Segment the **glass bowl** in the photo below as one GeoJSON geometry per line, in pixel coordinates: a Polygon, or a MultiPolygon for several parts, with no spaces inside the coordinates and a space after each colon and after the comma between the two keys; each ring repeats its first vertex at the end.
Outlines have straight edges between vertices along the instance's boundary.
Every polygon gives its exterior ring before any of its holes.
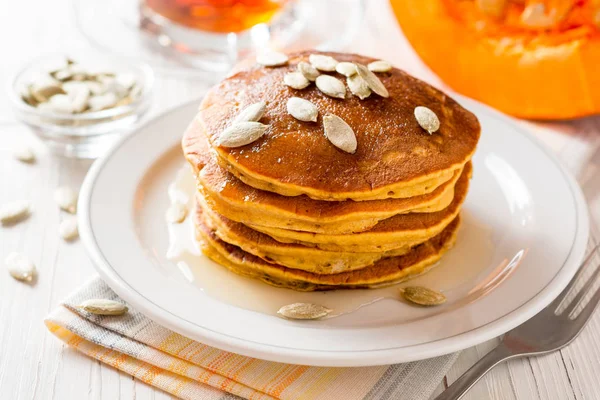
{"type": "Polygon", "coordinates": [[[53,54],[38,58],[25,65],[14,77],[10,83],[8,94],[18,119],[32,128],[35,133],[54,153],[75,158],[95,158],[103,154],[117,138],[130,130],[148,110],[151,102],[154,74],[151,68],[145,64],[107,55],[79,55],[53,54]],[[55,112],[51,110],[38,108],[27,103],[22,96],[23,91],[39,76],[64,63],[67,57],[93,70],[129,74],[135,77],[135,82],[141,86],[141,92],[131,103],[107,109],[72,114],[55,112]]]}

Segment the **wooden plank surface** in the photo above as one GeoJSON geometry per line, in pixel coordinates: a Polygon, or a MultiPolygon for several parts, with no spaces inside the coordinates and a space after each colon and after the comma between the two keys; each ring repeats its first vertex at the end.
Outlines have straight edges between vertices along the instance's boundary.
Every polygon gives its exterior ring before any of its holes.
{"type": "MultiPolygon", "coordinates": [[[[25,127],[15,121],[6,96],[0,96],[0,203],[18,199],[31,199],[35,211],[27,222],[0,230],[0,261],[11,251],[22,251],[32,257],[39,269],[39,281],[32,287],[16,283],[6,273],[0,274],[0,399],[108,399],[170,399],[168,395],[135,380],[129,376],[69,349],[46,331],[41,319],[65,296],[95,274],[80,242],[64,243],[57,235],[58,224],[63,216],[51,201],[53,190],[60,185],[79,187],[90,163],[51,156],[25,127]],[[39,160],[33,165],[20,164],[11,158],[10,149],[18,143],[27,143],[34,147],[39,160]]],[[[600,374],[600,312],[571,346],[560,352],[539,358],[518,360],[499,366],[478,383],[465,398],[469,400],[494,399],[502,400],[519,399],[600,399],[600,389],[596,380],[600,374]]],[[[4,86],[17,67],[31,58],[49,52],[86,50],[89,46],[76,29],[70,0],[32,0],[25,2],[0,2],[0,27],[3,56],[0,65],[0,77],[4,86]]],[[[577,177],[586,195],[595,221],[600,221],[600,118],[587,118],[575,121],[540,124],[521,122],[553,151],[577,177]]],[[[347,50],[385,58],[415,75],[443,88],[438,79],[418,60],[398,29],[386,0],[370,0],[361,34],[347,50]]],[[[196,97],[205,84],[161,76],[158,80],[151,115],[196,97]]],[[[464,351],[435,393],[440,392],[497,343],[497,339],[464,351]]]]}

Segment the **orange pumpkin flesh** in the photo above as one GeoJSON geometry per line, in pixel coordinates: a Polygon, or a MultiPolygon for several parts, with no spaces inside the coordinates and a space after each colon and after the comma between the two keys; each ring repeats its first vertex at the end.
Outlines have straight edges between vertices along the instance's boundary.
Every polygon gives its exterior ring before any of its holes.
{"type": "Polygon", "coordinates": [[[535,119],[566,119],[600,113],[600,20],[600,0],[547,0],[527,1],[507,0],[500,14],[492,15],[492,11],[482,12],[481,3],[498,0],[391,0],[392,7],[404,33],[424,62],[453,89],[470,97],[477,99],[511,115],[535,119]],[[550,10],[538,21],[527,20],[525,8],[543,2],[542,10],[550,10]],[[555,19],[550,26],[534,26],[538,22],[547,24],[548,15],[555,19]]]}

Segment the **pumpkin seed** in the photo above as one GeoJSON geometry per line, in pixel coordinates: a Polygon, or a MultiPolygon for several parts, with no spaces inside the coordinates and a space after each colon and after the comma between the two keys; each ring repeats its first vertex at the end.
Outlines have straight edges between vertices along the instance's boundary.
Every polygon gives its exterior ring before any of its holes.
{"type": "Polygon", "coordinates": [[[349,62],[341,62],[336,65],[335,71],[347,77],[349,77],[356,74],[356,69],[353,63],[349,62]]]}
{"type": "Polygon", "coordinates": [[[119,99],[114,92],[108,92],[104,94],[91,96],[89,99],[89,106],[92,111],[97,111],[106,109],[114,107],[117,103],[119,99]]]}
{"type": "Polygon", "coordinates": [[[332,57],[324,55],[318,54],[311,54],[309,57],[309,61],[312,66],[318,70],[330,72],[335,71],[338,61],[332,57]]]}
{"type": "Polygon", "coordinates": [[[330,114],[324,116],[323,119],[324,133],[328,140],[335,146],[348,153],[355,154],[357,147],[357,140],[353,130],[343,119],[335,115],[330,114]]]}
{"type": "Polygon", "coordinates": [[[166,218],[167,222],[174,223],[180,223],[184,221],[188,213],[187,205],[180,202],[173,202],[167,210],[166,214],[166,218]]]}
{"type": "Polygon", "coordinates": [[[250,105],[245,108],[232,120],[232,125],[240,122],[255,122],[260,120],[264,114],[266,107],[266,103],[263,101],[256,103],[250,105]]]}
{"type": "Polygon", "coordinates": [[[256,59],[257,63],[267,67],[275,67],[285,65],[288,61],[288,57],[286,54],[278,52],[267,52],[258,55],[256,59]]]}
{"type": "Polygon", "coordinates": [[[364,80],[357,74],[347,77],[347,83],[349,88],[351,92],[361,100],[366,98],[370,96],[371,92],[370,88],[364,80]]]}
{"type": "Polygon", "coordinates": [[[315,68],[310,64],[304,61],[302,61],[298,63],[297,67],[299,72],[303,74],[305,78],[312,82],[316,80],[316,79],[320,74],[316,68],[315,68]]]}
{"type": "Polygon", "coordinates": [[[445,295],[435,290],[419,286],[408,286],[400,289],[401,295],[407,300],[413,303],[425,306],[431,306],[443,304],[447,300],[445,295]]]}
{"type": "Polygon", "coordinates": [[[97,315],[110,316],[117,316],[125,314],[128,310],[128,307],[124,304],[120,302],[115,301],[106,299],[90,299],[81,303],[78,307],[89,313],[97,315]]]}
{"type": "Polygon", "coordinates": [[[380,96],[385,98],[389,97],[389,93],[383,84],[378,77],[365,66],[357,63],[355,63],[356,70],[359,76],[364,79],[367,84],[372,91],[380,96]]]}
{"type": "Polygon", "coordinates": [[[291,97],[287,103],[287,112],[295,118],[301,121],[309,121],[316,122],[318,114],[318,108],[311,102],[307,100],[296,97],[291,97]]]}
{"type": "Polygon", "coordinates": [[[69,187],[64,186],[56,189],[54,195],[54,200],[62,210],[66,211],[72,214],[76,214],[78,195],[76,191],[69,187]]]}
{"type": "Polygon", "coordinates": [[[8,224],[12,224],[20,221],[27,217],[30,213],[30,203],[25,201],[17,201],[13,202],[0,205],[0,222],[4,225],[8,224]]]}
{"type": "Polygon", "coordinates": [[[343,99],[345,98],[346,90],[344,84],[339,80],[329,75],[320,75],[316,80],[316,85],[319,90],[323,93],[331,97],[343,99]]]}
{"type": "Polygon", "coordinates": [[[15,252],[11,252],[5,259],[5,264],[8,271],[13,278],[20,281],[27,282],[31,282],[34,278],[36,274],[36,269],[34,264],[29,258],[24,255],[20,253],[15,252]]]}
{"type": "Polygon", "coordinates": [[[77,218],[74,216],[63,219],[59,226],[59,235],[66,241],[70,241],[75,239],[78,235],[78,229],[77,218]]]}
{"type": "Polygon", "coordinates": [[[311,82],[300,72],[291,72],[284,75],[284,84],[295,89],[303,89],[307,87],[311,82]]]}
{"type": "Polygon", "coordinates": [[[263,136],[268,126],[258,122],[247,121],[245,122],[240,122],[233,125],[223,131],[217,141],[218,146],[233,148],[240,147],[251,143],[263,136]]]}
{"type": "Polygon", "coordinates": [[[332,310],[320,305],[313,304],[309,303],[296,303],[288,305],[282,307],[278,310],[278,314],[284,317],[289,319],[306,320],[313,320],[322,318],[328,315],[332,310]]]}
{"type": "Polygon", "coordinates": [[[476,5],[479,10],[485,14],[491,17],[498,18],[502,17],[506,8],[508,0],[476,0],[476,5]]]}
{"type": "Polygon", "coordinates": [[[392,65],[388,62],[383,60],[380,60],[369,63],[367,66],[368,69],[373,72],[384,73],[382,72],[387,72],[391,71],[392,67],[392,65]]]}
{"type": "Polygon", "coordinates": [[[418,124],[430,134],[434,133],[438,130],[440,126],[440,122],[436,114],[430,109],[423,106],[419,106],[414,109],[414,114],[418,124]]]}
{"type": "Polygon", "coordinates": [[[13,151],[13,156],[18,160],[25,163],[31,163],[35,162],[35,155],[30,147],[26,146],[22,146],[16,147],[13,151]]]}
{"type": "Polygon", "coordinates": [[[50,110],[59,113],[67,113],[69,114],[74,112],[74,109],[71,100],[69,96],[65,94],[57,94],[52,96],[46,104],[48,105],[50,110]]]}

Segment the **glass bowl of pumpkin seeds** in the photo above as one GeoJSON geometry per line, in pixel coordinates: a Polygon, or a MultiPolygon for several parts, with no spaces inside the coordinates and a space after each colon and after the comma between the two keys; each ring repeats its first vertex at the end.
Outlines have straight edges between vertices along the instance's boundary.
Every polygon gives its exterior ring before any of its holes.
{"type": "Polygon", "coordinates": [[[117,138],[130,130],[148,110],[151,102],[154,73],[149,66],[115,57],[103,55],[70,56],[62,54],[53,54],[36,59],[28,64],[17,73],[11,83],[9,93],[17,118],[31,127],[38,137],[46,143],[53,152],[67,157],[84,158],[95,158],[103,154],[117,138]]]}

